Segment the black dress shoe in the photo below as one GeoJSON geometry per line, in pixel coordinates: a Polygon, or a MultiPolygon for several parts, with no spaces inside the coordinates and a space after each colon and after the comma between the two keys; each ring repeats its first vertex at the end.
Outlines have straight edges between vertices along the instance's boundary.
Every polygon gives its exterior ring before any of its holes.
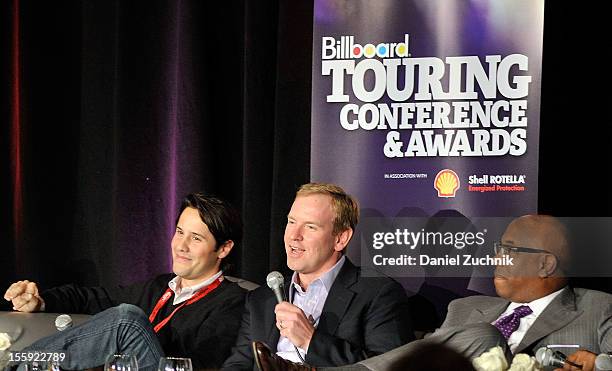
{"type": "Polygon", "coordinates": [[[315,369],[309,366],[289,361],[282,358],[273,353],[269,347],[265,343],[257,341],[251,342],[255,361],[260,371],[315,371],[315,369]]]}

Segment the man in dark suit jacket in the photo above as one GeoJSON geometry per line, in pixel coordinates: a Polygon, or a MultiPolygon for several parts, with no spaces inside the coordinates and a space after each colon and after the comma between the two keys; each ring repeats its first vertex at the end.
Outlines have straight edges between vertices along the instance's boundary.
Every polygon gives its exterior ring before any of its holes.
{"type": "Polygon", "coordinates": [[[380,354],[413,340],[413,336],[405,292],[398,283],[386,277],[375,277],[375,272],[368,272],[354,266],[344,255],[344,250],[352,236],[358,217],[358,206],[355,200],[336,185],[311,183],[301,186],[289,213],[284,239],[288,267],[295,272],[286,282],[288,302],[278,304],[272,291],[264,286],[248,294],[240,330],[235,349],[223,365],[223,370],[248,370],[256,368],[251,347],[252,341],[263,341],[281,357],[296,361],[302,360],[313,366],[339,366],[356,362],[371,356],[380,354]]]}

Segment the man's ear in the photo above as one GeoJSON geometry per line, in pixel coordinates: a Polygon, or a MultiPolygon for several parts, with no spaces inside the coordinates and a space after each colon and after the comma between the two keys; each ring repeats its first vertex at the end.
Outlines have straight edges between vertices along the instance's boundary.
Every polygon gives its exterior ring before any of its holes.
{"type": "Polygon", "coordinates": [[[218,259],[222,259],[226,257],[231,251],[234,245],[234,243],[232,240],[228,240],[222,245],[217,249],[217,255],[218,259]]]}
{"type": "Polygon", "coordinates": [[[350,228],[338,233],[335,237],[335,243],[334,250],[339,252],[345,249],[353,234],[353,230],[354,229],[350,228]]]}
{"type": "Polygon", "coordinates": [[[550,254],[544,254],[540,257],[539,264],[539,277],[543,278],[552,276],[557,269],[558,264],[558,260],[554,255],[550,254]]]}

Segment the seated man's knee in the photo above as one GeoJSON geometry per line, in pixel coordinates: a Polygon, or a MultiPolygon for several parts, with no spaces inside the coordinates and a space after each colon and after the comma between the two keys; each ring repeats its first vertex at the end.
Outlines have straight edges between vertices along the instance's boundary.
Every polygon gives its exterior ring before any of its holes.
{"type": "Polygon", "coordinates": [[[114,308],[117,312],[120,319],[127,319],[137,321],[148,321],[147,317],[143,310],[137,306],[130,304],[121,304],[114,308]]]}

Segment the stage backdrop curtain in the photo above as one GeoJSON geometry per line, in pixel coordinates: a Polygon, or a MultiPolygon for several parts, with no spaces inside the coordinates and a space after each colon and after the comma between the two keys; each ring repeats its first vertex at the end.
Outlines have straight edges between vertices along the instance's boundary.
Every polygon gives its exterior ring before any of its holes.
{"type": "MultiPolygon", "coordinates": [[[[297,186],[309,180],[313,0],[230,0],[219,2],[189,0],[146,1],[74,0],[43,2],[12,0],[0,2],[0,183],[0,291],[17,278],[35,280],[47,287],[67,282],[86,284],[126,284],[170,269],[170,241],[181,196],[199,189],[227,198],[241,210],[245,224],[245,238],[233,255],[234,274],[262,284],[269,269],[286,269],[282,241],[285,219],[297,186]]],[[[611,29],[604,3],[585,6],[553,1],[545,3],[538,206],[539,212],[562,216],[610,216],[612,195],[607,189],[609,154],[609,120],[606,109],[611,101],[606,37],[611,29]]],[[[609,290],[609,281],[598,280],[597,288],[609,290]]]]}
{"type": "Polygon", "coordinates": [[[245,224],[245,238],[233,254],[234,274],[261,283],[270,269],[283,269],[285,260],[282,239],[286,216],[297,187],[309,179],[310,66],[312,37],[312,2],[238,1],[211,2],[182,0],[143,2],[109,1],[32,2],[13,0],[2,4],[1,34],[2,58],[2,89],[7,98],[2,102],[2,199],[4,220],[11,221],[2,225],[2,257],[0,265],[2,291],[14,279],[31,279],[47,287],[67,282],[95,285],[128,284],[171,269],[170,243],[180,202],[185,193],[201,190],[229,200],[242,212],[245,224]]]}

